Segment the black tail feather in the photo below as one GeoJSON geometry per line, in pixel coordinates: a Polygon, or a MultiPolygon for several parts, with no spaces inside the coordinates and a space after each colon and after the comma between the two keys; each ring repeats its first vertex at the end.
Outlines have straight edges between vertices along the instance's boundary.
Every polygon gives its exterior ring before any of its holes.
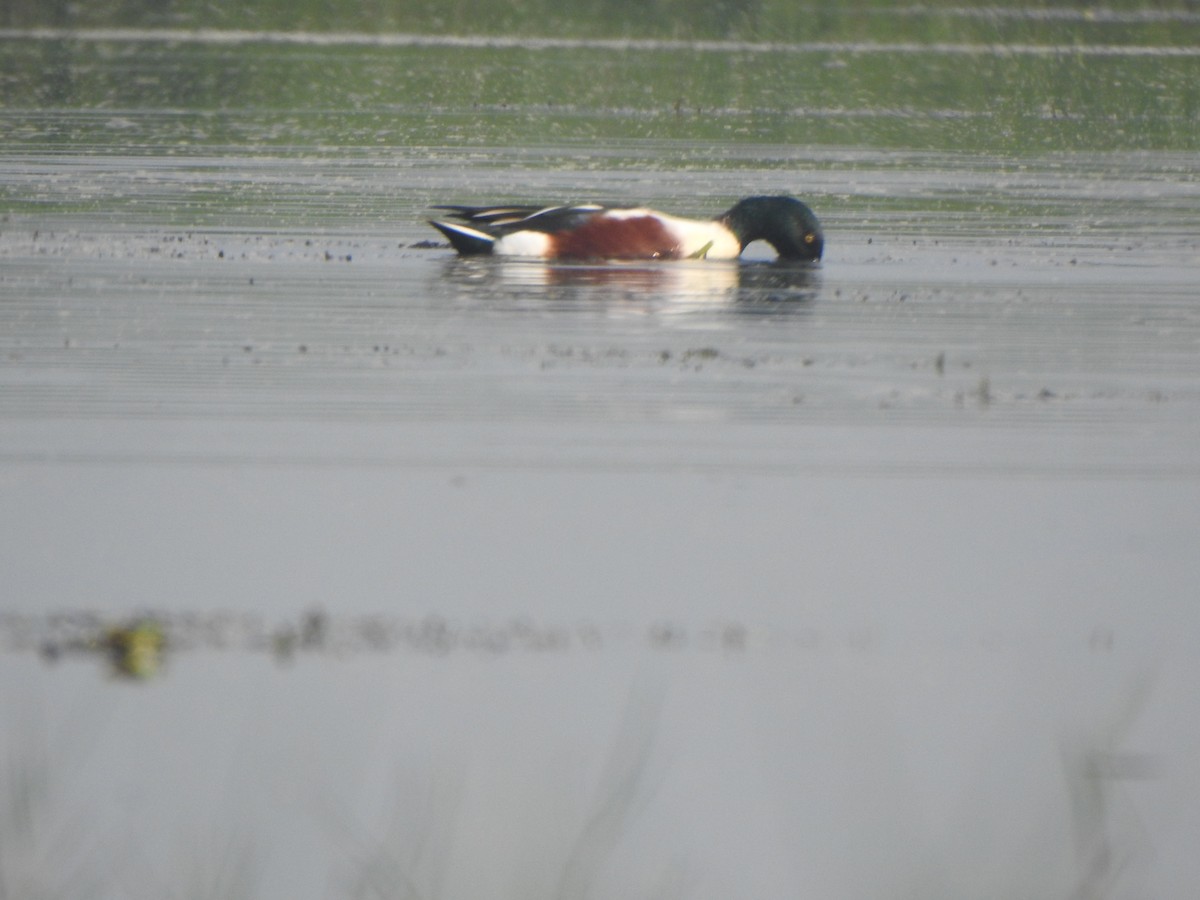
{"type": "Polygon", "coordinates": [[[449,241],[455,250],[461,255],[472,255],[491,254],[496,239],[492,236],[478,230],[464,226],[430,220],[430,224],[441,232],[449,241]]]}

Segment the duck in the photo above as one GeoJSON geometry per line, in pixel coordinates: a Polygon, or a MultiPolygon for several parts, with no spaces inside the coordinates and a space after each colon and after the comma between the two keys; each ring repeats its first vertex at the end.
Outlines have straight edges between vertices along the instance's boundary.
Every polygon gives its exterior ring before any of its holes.
{"type": "Polygon", "coordinates": [[[576,261],[621,260],[737,259],[749,244],[760,239],[771,244],[781,260],[819,262],[823,252],[823,233],[815,214],[804,202],[790,195],[747,196],[713,219],[684,218],[643,207],[590,203],[550,206],[476,206],[442,205],[431,207],[446,214],[428,223],[442,233],[459,254],[576,261]]]}

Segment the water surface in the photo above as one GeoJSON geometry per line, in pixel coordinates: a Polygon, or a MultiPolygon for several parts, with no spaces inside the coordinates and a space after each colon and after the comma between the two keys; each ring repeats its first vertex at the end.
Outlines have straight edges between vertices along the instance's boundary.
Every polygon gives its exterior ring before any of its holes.
{"type": "Polygon", "coordinates": [[[6,575],[0,635],[6,775],[0,882],[66,896],[163,896],[171,888],[223,896],[741,895],[912,896],[1173,896],[1197,880],[1196,584],[1200,583],[1200,331],[1194,47],[1092,52],[858,46],[712,47],[557,43],[29,36],[6,38],[0,167],[0,568],[6,575]],[[757,246],[742,264],[562,265],[457,260],[424,223],[432,203],[602,199],[712,216],[746,193],[800,194],[826,225],[827,259],[810,269],[774,265],[757,246]],[[167,632],[164,671],[136,686],[107,673],[95,636],[148,611],[167,632]]]}

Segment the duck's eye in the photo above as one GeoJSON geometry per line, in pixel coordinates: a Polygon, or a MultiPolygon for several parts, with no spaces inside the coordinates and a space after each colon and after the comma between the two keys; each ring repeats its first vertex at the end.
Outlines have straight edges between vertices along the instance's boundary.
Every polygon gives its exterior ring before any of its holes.
{"type": "Polygon", "coordinates": [[[812,244],[815,240],[815,234],[811,232],[805,234],[803,239],[806,244],[812,244]]]}

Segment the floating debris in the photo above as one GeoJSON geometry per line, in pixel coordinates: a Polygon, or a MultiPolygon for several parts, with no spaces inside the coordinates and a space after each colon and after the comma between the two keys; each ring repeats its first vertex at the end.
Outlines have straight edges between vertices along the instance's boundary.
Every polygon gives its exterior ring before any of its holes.
{"type": "Polygon", "coordinates": [[[103,645],[114,673],[123,677],[138,679],[150,678],[160,671],[166,642],[162,629],[155,620],[141,620],[127,626],[110,628],[105,637],[103,645]]]}
{"type": "MultiPolygon", "coordinates": [[[[142,612],[118,615],[71,611],[42,615],[0,614],[0,651],[34,653],[50,666],[75,658],[98,659],[122,679],[143,680],[160,675],[168,658],[190,652],[241,653],[267,656],[282,666],[308,659],[347,659],[360,656],[398,654],[439,657],[455,654],[493,656],[599,652],[639,646],[652,652],[717,654],[733,657],[768,649],[812,653],[827,648],[876,653],[891,643],[877,630],[866,626],[841,633],[825,633],[812,627],[758,629],[732,617],[699,622],[663,618],[645,622],[611,621],[544,622],[522,615],[500,620],[455,621],[436,614],[410,617],[377,613],[339,616],[316,607],[268,625],[256,614],[227,612],[142,612]]],[[[1111,651],[1115,641],[1112,630],[1098,625],[1080,638],[1077,645],[1094,653],[1111,651]]]]}
{"type": "Polygon", "coordinates": [[[301,646],[305,649],[318,649],[324,646],[328,625],[328,616],[322,609],[315,609],[303,614],[299,637],[301,646]]]}
{"type": "Polygon", "coordinates": [[[987,376],[983,376],[980,380],[976,390],[975,395],[980,406],[986,407],[990,405],[994,398],[990,380],[987,376]]]}

